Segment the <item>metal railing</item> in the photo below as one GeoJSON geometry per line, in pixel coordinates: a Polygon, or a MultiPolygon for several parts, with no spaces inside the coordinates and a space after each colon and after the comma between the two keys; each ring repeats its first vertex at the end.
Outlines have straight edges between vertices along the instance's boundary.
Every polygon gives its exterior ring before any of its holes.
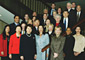
{"type": "Polygon", "coordinates": [[[17,0],[19,1],[29,8],[33,11],[35,11],[39,14],[43,14],[43,10],[46,9],[50,9],[51,7],[44,2],[43,1],[35,0],[17,0]]]}

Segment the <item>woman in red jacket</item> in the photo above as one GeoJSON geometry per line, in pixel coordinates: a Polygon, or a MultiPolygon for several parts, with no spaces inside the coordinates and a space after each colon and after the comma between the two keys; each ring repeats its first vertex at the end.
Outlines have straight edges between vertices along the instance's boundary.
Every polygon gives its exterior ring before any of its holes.
{"type": "Polygon", "coordinates": [[[12,35],[11,34],[9,45],[9,58],[12,60],[20,60],[19,52],[20,54],[19,50],[20,46],[20,41],[21,33],[20,35],[21,29],[20,25],[19,27],[18,25],[16,28],[16,33],[12,35]]]}
{"type": "Polygon", "coordinates": [[[10,31],[10,29],[9,25],[6,25],[3,31],[3,32],[0,36],[0,52],[1,60],[9,60],[8,56],[7,58],[8,53],[7,55],[8,51],[7,52],[8,48],[8,46],[7,48],[10,35],[9,33],[10,31]]]}

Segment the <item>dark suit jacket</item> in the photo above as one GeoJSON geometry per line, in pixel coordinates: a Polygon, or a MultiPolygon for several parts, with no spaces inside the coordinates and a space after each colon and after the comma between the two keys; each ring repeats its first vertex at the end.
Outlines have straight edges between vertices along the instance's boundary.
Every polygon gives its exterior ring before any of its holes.
{"type": "MultiPolygon", "coordinates": [[[[77,23],[76,18],[76,13],[72,8],[69,13],[69,17],[71,25],[70,23],[71,28],[72,27],[77,23]]],[[[68,10],[67,9],[67,11],[68,11],[68,10]]]]}
{"type": "MultiPolygon", "coordinates": [[[[50,16],[51,12],[51,8],[48,13],[50,16]]],[[[55,8],[56,12],[58,11],[56,10],[55,8]]]]}
{"type": "MultiPolygon", "coordinates": [[[[10,35],[13,35],[15,32],[16,27],[15,23],[11,23],[13,24],[10,24],[10,35]]],[[[20,23],[19,24],[20,26],[20,23]]]]}
{"type": "MultiPolygon", "coordinates": [[[[68,18],[68,27],[71,27],[71,21],[69,17],[68,18]]],[[[61,21],[62,24],[63,22],[64,16],[61,21]]]]}
{"type": "MultiPolygon", "coordinates": [[[[85,18],[85,16],[83,12],[81,10],[81,12],[80,16],[79,21],[85,18]]],[[[77,18],[77,10],[76,12],[76,20],[77,18]]]]}

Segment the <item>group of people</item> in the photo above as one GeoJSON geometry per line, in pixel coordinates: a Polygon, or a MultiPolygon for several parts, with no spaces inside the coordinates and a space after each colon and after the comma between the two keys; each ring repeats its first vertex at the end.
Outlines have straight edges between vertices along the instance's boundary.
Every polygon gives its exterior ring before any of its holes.
{"type": "Polygon", "coordinates": [[[1,35],[0,36],[0,52],[1,60],[46,60],[44,59],[51,60],[84,60],[85,54],[84,50],[85,46],[85,38],[81,33],[81,27],[79,26],[78,25],[75,29],[76,34],[72,33],[72,27],[76,24],[81,20],[85,17],[84,16],[81,10],[81,6],[79,5],[75,6],[77,5],[73,2],[73,3],[68,2],[70,3],[67,3],[67,8],[66,10],[62,12],[62,8],[60,6],[57,10],[55,9],[56,5],[54,3],[50,6],[53,8],[49,10],[49,13],[47,9],[44,9],[44,12],[42,17],[38,16],[36,12],[33,12],[32,16],[30,19],[28,14],[25,14],[24,19],[20,24],[20,17],[17,15],[14,16],[14,22],[12,24],[6,25],[1,35]],[[46,45],[50,44],[50,48],[47,49],[47,54],[46,52],[45,54],[46,51],[42,52],[41,50],[46,46],[48,46],[46,45]],[[66,36],[62,36],[62,35],[65,31],[66,32],[66,36]]]}

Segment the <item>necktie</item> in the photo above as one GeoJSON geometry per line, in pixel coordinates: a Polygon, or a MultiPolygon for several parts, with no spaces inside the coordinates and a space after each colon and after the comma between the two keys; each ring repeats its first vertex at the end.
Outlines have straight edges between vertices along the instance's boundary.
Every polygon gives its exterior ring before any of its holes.
{"type": "Polygon", "coordinates": [[[66,32],[66,19],[64,19],[65,30],[66,32]]]}
{"type": "Polygon", "coordinates": [[[80,15],[79,17],[79,13],[78,11],[77,18],[77,23],[79,21],[80,15]]]}

